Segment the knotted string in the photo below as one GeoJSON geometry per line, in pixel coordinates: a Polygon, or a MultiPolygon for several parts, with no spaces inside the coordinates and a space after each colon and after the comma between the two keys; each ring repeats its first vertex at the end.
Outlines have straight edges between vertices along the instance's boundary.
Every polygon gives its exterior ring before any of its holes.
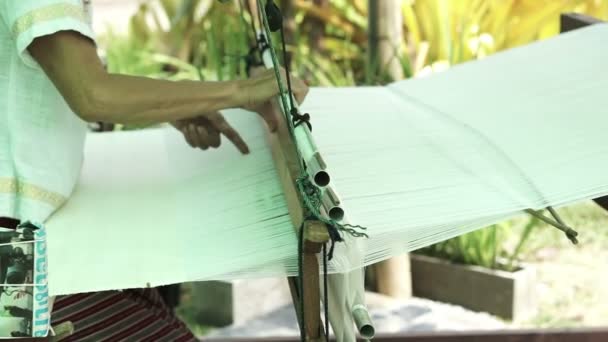
{"type": "Polygon", "coordinates": [[[302,114],[300,114],[298,110],[296,108],[292,107],[291,111],[292,121],[294,125],[294,128],[299,126],[300,124],[305,123],[308,127],[311,132],[312,130],[312,126],[310,122],[310,116],[308,113],[302,114]]]}

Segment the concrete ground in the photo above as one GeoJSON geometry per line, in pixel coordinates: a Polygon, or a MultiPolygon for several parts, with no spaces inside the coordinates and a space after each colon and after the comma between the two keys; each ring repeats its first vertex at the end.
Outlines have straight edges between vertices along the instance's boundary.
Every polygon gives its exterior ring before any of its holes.
{"type": "MultiPolygon", "coordinates": [[[[300,336],[294,309],[291,303],[291,296],[285,279],[238,280],[233,286],[234,303],[233,304],[234,324],[230,326],[211,330],[206,333],[204,337],[273,337],[300,336]]],[[[419,332],[471,330],[508,328],[508,325],[499,319],[484,313],[476,313],[457,306],[440,303],[418,298],[399,300],[368,292],[366,296],[366,304],[376,328],[376,334],[386,334],[408,332],[419,332]]]]}
{"type": "MultiPolygon", "coordinates": [[[[480,329],[496,330],[507,327],[503,322],[486,314],[472,312],[457,306],[449,305],[418,298],[413,298],[406,300],[391,300],[387,298],[381,298],[383,304],[375,307],[369,306],[370,314],[375,326],[376,334],[388,334],[410,332],[452,331],[480,329]]],[[[237,325],[211,331],[207,336],[214,337],[266,337],[299,336],[295,312],[291,304],[287,304],[275,310],[237,325]]]]}

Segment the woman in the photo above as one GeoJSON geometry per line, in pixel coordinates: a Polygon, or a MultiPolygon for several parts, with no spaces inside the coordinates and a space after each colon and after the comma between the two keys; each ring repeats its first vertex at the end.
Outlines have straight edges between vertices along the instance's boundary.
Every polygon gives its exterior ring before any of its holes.
{"type": "MultiPolygon", "coordinates": [[[[276,120],[262,109],[279,92],[273,71],[265,71],[248,80],[218,82],[168,81],[106,73],[96,52],[95,39],[91,26],[88,0],[5,0],[0,3],[0,177],[0,226],[13,227],[23,221],[43,222],[69,198],[80,172],[87,121],[129,124],[149,124],[169,122],[183,133],[188,144],[203,149],[219,147],[222,134],[244,154],[248,153],[247,145],[218,111],[222,109],[240,107],[259,112],[272,131],[276,128],[276,120]]],[[[76,331],[67,340],[87,341],[120,340],[186,341],[195,339],[185,326],[175,318],[154,289],[79,294],[56,298],[51,318],[54,324],[71,321],[76,331]]],[[[292,81],[295,97],[301,102],[309,90],[299,79],[292,81]]]]}

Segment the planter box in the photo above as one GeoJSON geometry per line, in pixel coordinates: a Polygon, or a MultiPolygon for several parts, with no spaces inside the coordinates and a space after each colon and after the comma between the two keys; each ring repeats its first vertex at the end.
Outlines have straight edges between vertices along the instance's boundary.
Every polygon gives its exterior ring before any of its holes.
{"type": "Polygon", "coordinates": [[[528,265],[514,272],[491,270],[484,267],[455,264],[445,260],[426,256],[411,254],[411,264],[413,292],[414,296],[462,306],[471,310],[489,313],[508,320],[520,320],[529,318],[536,313],[537,307],[535,290],[536,280],[536,270],[528,265]]]}
{"type": "Polygon", "coordinates": [[[215,327],[224,327],[230,325],[240,325],[251,319],[267,314],[285,305],[291,305],[291,295],[286,278],[269,278],[265,279],[247,279],[231,281],[205,281],[182,284],[187,297],[182,297],[180,306],[182,311],[187,313],[198,324],[215,327]]]}

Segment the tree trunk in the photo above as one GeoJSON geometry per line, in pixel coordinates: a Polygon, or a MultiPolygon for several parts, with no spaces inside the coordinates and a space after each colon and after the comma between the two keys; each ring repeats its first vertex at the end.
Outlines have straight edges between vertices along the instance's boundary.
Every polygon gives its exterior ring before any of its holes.
{"type": "MultiPolygon", "coordinates": [[[[401,45],[403,41],[403,23],[401,7],[401,0],[368,0],[369,16],[369,33],[368,79],[383,83],[400,80],[404,77],[402,65],[400,61],[401,55],[401,45]]],[[[394,297],[404,298],[411,297],[411,276],[409,255],[405,254],[386,260],[375,265],[373,271],[376,284],[372,285],[379,293],[394,297]]]]}
{"type": "Polygon", "coordinates": [[[368,59],[369,63],[368,70],[372,79],[383,83],[402,79],[404,75],[400,58],[402,58],[401,49],[401,45],[403,41],[403,21],[401,7],[401,0],[382,0],[384,1],[368,0],[368,9],[369,43],[368,50],[369,54],[368,59]]]}

